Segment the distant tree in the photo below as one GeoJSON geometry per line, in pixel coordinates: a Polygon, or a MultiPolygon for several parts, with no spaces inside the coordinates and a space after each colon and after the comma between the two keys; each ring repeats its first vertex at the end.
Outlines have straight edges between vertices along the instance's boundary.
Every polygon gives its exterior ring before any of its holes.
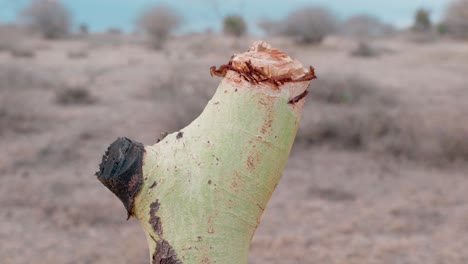
{"type": "Polygon", "coordinates": [[[28,24],[41,33],[45,38],[54,39],[66,36],[69,32],[71,25],[71,14],[67,8],[58,0],[31,0],[29,4],[21,11],[19,16],[28,24]]]}
{"type": "Polygon", "coordinates": [[[448,34],[448,30],[447,26],[445,22],[441,22],[437,24],[436,29],[439,34],[444,35],[448,34]]]}
{"type": "Polygon", "coordinates": [[[414,21],[413,30],[420,32],[425,32],[430,31],[432,27],[432,23],[430,18],[430,14],[428,10],[424,9],[418,9],[415,14],[414,21]]]}
{"type": "Polygon", "coordinates": [[[247,25],[244,20],[242,16],[238,15],[229,15],[224,18],[223,23],[223,31],[227,34],[237,37],[239,37],[243,35],[247,32],[247,25]]]}
{"type": "Polygon", "coordinates": [[[454,37],[464,39],[468,39],[468,0],[455,0],[450,4],[446,14],[443,22],[444,28],[448,34],[454,37]]]}
{"type": "Polygon", "coordinates": [[[137,21],[137,25],[150,37],[151,46],[156,49],[161,49],[164,45],[171,33],[180,25],[182,20],[180,16],[174,10],[167,6],[159,5],[151,8],[147,10],[141,15],[137,21]]]}
{"type": "Polygon", "coordinates": [[[300,43],[317,43],[322,41],[326,36],[335,32],[337,28],[337,18],[329,11],[327,9],[314,7],[305,7],[291,12],[283,23],[281,30],[282,34],[293,38],[300,43]]]}
{"type": "Polygon", "coordinates": [[[87,24],[85,23],[83,23],[79,25],[79,33],[82,35],[87,35],[89,32],[89,28],[87,24]]]}
{"type": "Polygon", "coordinates": [[[359,39],[365,39],[377,37],[381,37],[390,34],[394,32],[393,26],[386,24],[382,22],[376,17],[368,15],[356,15],[346,20],[342,25],[340,30],[342,34],[348,36],[353,37],[359,39]]]}

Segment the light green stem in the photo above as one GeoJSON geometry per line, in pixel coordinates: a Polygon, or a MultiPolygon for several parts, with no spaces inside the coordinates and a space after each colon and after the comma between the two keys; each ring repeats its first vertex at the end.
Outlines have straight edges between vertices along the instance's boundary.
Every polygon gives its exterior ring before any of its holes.
{"type": "MultiPolygon", "coordinates": [[[[246,263],[250,243],[267,203],[280,179],[292,146],[296,134],[304,100],[298,95],[303,94],[309,83],[308,80],[293,82],[267,82],[259,83],[245,80],[242,76],[242,72],[235,69],[227,72],[216,92],[201,115],[187,127],[166,137],[160,142],[152,146],[145,146],[145,154],[143,160],[143,180],[140,191],[135,197],[131,213],[137,217],[146,233],[153,263],[246,263]]],[[[264,65],[273,64],[265,74],[269,77],[280,76],[284,69],[290,67],[286,73],[292,76],[299,71],[304,75],[304,70],[301,65],[287,57],[276,58],[267,53],[269,61],[250,61],[258,55],[254,52],[239,57],[239,61],[251,62],[253,67],[266,71],[264,65]]]]}

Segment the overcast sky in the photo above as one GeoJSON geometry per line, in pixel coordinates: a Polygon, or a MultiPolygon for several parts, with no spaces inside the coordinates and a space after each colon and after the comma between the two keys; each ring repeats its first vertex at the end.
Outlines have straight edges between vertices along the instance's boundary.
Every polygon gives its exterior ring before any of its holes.
{"type": "MultiPolygon", "coordinates": [[[[344,18],[357,14],[371,14],[386,22],[392,23],[398,26],[406,26],[412,22],[414,11],[418,8],[422,7],[430,10],[434,20],[439,20],[443,14],[447,4],[451,0],[249,0],[175,0],[171,1],[167,0],[156,1],[152,0],[62,0],[72,12],[75,24],[86,23],[94,30],[105,30],[110,27],[116,27],[126,30],[133,30],[137,15],[150,6],[159,3],[165,3],[175,9],[184,19],[184,25],[180,30],[187,31],[198,31],[208,28],[219,29],[221,18],[227,14],[242,14],[253,28],[261,18],[280,18],[286,16],[288,12],[303,6],[320,6],[327,7],[339,17],[344,18]]],[[[16,12],[29,0],[0,0],[0,22],[9,22],[14,20],[16,12]]]]}

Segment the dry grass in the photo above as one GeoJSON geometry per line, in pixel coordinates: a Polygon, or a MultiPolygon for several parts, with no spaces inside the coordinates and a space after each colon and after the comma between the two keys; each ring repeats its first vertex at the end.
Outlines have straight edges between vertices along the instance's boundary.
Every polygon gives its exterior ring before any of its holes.
{"type": "Polygon", "coordinates": [[[440,146],[442,151],[442,155],[446,161],[468,161],[468,129],[461,128],[454,131],[444,131],[440,137],[441,139],[440,146]]]}
{"type": "Polygon", "coordinates": [[[83,59],[88,58],[89,54],[87,50],[75,50],[67,52],[67,57],[71,59],[83,59]]]}
{"type": "Polygon", "coordinates": [[[9,52],[15,48],[17,46],[21,39],[24,32],[17,26],[16,25],[0,24],[0,52],[5,51],[5,52],[9,52]]]}
{"type": "Polygon", "coordinates": [[[379,52],[368,43],[367,42],[363,42],[361,41],[355,49],[351,51],[351,55],[357,57],[361,57],[368,58],[377,57],[380,55],[379,52]]]}
{"type": "Polygon", "coordinates": [[[11,65],[0,64],[0,91],[12,90],[21,89],[36,89],[47,88],[52,87],[56,85],[56,80],[51,73],[44,70],[31,67],[26,66],[28,65],[10,64],[11,65]]]}
{"type": "Polygon", "coordinates": [[[11,56],[15,57],[16,58],[34,58],[35,56],[35,51],[30,47],[22,46],[19,46],[11,48],[10,52],[11,56]]]}
{"type": "Polygon", "coordinates": [[[403,105],[382,87],[375,83],[358,76],[350,76],[339,79],[335,78],[330,75],[324,75],[315,82],[309,98],[313,101],[306,106],[303,122],[298,133],[298,143],[309,145],[320,145],[327,144],[335,147],[356,150],[368,150],[379,154],[390,155],[400,159],[405,159],[426,162],[436,165],[442,165],[461,160],[468,161],[468,131],[462,127],[436,120],[432,126],[422,126],[420,121],[426,118],[424,114],[418,113],[414,106],[403,105]]]}
{"type": "Polygon", "coordinates": [[[403,34],[403,38],[407,41],[419,44],[432,44],[440,40],[440,36],[435,33],[436,32],[430,31],[413,31],[409,30],[411,31],[405,32],[403,34]]]}
{"type": "Polygon", "coordinates": [[[363,40],[381,37],[387,37],[393,34],[395,31],[394,27],[390,24],[383,23],[378,17],[376,17],[369,15],[356,15],[351,17],[344,21],[340,26],[340,34],[354,38],[359,40],[363,40]]]}
{"type": "Polygon", "coordinates": [[[92,104],[96,102],[96,100],[86,88],[84,87],[76,86],[78,87],[67,87],[61,90],[58,90],[56,94],[56,101],[58,104],[65,105],[83,105],[92,104]]]}
{"type": "Polygon", "coordinates": [[[390,104],[392,100],[385,96],[383,91],[377,87],[377,84],[359,75],[349,76],[345,76],[329,74],[319,75],[319,78],[313,81],[313,86],[310,92],[310,95],[313,100],[330,104],[335,104],[354,105],[368,101],[385,104],[390,104]]]}
{"type": "MultiPolygon", "coordinates": [[[[440,42],[422,47],[413,43],[389,39],[372,41],[376,48],[387,47],[399,52],[371,60],[357,59],[346,55],[352,46],[343,43],[332,48],[320,46],[297,46],[287,39],[278,38],[278,42],[302,62],[317,67],[319,79],[313,82],[301,125],[298,144],[303,144],[293,152],[281,181],[274,193],[253,240],[249,261],[256,264],[269,263],[386,263],[465,264],[468,256],[465,249],[468,211],[467,151],[466,98],[466,45],[440,42]],[[352,70],[363,76],[342,75],[352,70]],[[329,69],[334,75],[322,74],[329,69]],[[447,167],[433,168],[436,163],[447,167]]],[[[219,82],[219,78],[209,78],[208,66],[224,64],[231,54],[247,48],[249,43],[234,51],[231,39],[218,39],[217,35],[183,36],[170,40],[170,57],[161,52],[151,52],[134,43],[135,36],[122,35],[111,39],[108,35],[90,34],[86,37],[57,42],[39,40],[50,48],[46,52],[35,49],[39,56],[32,60],[11,57],[9,51],[0,54],[0,176],[0,198],[3,216],[0,226],[0,232],[9,245],[0,248],[1,263],[63,263],[146,263],[148,258],[146,241],[137,220],[125,221],[125,211],[113,194],[104,190],[92,175],[103,152],[115,137],[126,136],[147,144],[155,143],[160,132],[176,130],[187,124],[200,113],[219,82]],[[100,102],[95,105],[79,105],[64,107],[55,101],[57,90],[72,86],[83,86],[100,102]],[[91,54],[86,60],[72,60],[63,55],[82,47],[91,54]],[[89,48],[88,43],[101,38],[106,39],[89,48]],[[45,247],[54,249],[44,254],[45,247]]]]}
{"type": "Polygon", "coordinates": [[[27,110],[31,100],[35,100],[30,96],[24,96],[27,92],[38,91],[45,93],[46,89],[55,85],[55,80],[44,71],[21,65],[14,64],[8,65],[4,65],[0,64],[0,134],[11,132],[21,134],[35,132],[36,128],[42,125],[43,120],[34,113],[27,110]]]}
{"type": "MultiPolygon", "coordinates": [[[[333,106],[331,107],[318,104],[316,106],[321,108],[320,113],[316,113],[316,116],[311,116],[312,120],[305,120],[298,135],[299,142],[315,145],[328,144],[349,149],[364,149],[370,147],[373,141],[385,137],[394,133],[395,129],[392,116],[382,107],[375,104],[369,104],[365,107],[333,106]]],[[[303,118],[307,119],[310,113],[305,113],[303,118]]],[[[310,111],[318,111],[313,107],[310,111]]]]}
{"type": "Polygon", "coordinates": [[[208,101],[212,96],[219,80],[210,77],[202,66],[193,65],[189,63],[176,63],[167,68],[167,72],[160,72],[159,75],[152,78],[149,90],[155,99],[157,104],[161,105],[161,108],[165,109],[173,122],[172,126],[167,128],[169,131],[181,129],[192,121],[202,112],[208,101]]]}
{"type": "Polygon", "coordinates": [[[7,134],[5,133],[12,132],[18,134],[23,134],[30,133],[35,131],[35,127],[34,122],[37,122],[37,118],[29,114],[23,113],[19,111],[6,102],[1,101],[0,112],[0,135],[7,134]]]}

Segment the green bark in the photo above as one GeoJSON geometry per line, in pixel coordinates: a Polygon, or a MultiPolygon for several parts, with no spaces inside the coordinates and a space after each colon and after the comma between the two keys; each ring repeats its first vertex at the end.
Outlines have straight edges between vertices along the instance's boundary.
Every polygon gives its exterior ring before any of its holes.
{"type": "MultiPolygon", "coordinates": [[[[215,94],[199,117],[183,129],[167,136],[160,142],[152,146],[145,146],[142,158],[142,171],[130,170],[124,185],[130,192],[120,196],[115,189],[115,182],[110,183],[104,179],[105,168],[110,159],[106,153],[98,178],[123,200],[129,212],[140,221],[147,236],[152,263],[246,263],[250,243],[267,203],[280,179],[295,137],[309,81],[315,77],[311,67],[308,73],[300,63],[281,52],[263,43],[256,43],[250,51],[235,56],[228,65],[223,66],[218,70],[212,69],[212,73],[224,77],[215,94]]],[[[135,156],[130,152],[122,152],[120,147],[118,164],[124,172],[133,167],[138,167],[138,162],[128,161],[128,155],[135,156]]],[[[107,177],[123,176],[121,172],[114,170],[107,177]]]]}

